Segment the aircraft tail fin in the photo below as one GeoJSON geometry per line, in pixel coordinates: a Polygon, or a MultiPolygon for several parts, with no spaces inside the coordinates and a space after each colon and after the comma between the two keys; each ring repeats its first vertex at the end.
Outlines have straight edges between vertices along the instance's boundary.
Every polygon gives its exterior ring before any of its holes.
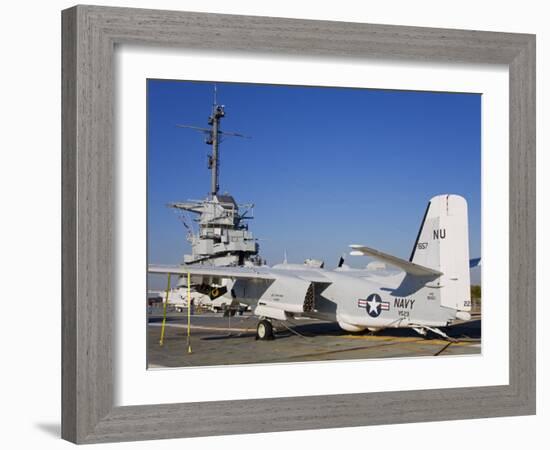
{"type": "Polygon", "coordinates": [[[470,310],[470,270],[467,203],[463,197],[456,195],[439,195],[431,199],[428,205],[410,257],[410,262],[416,264],[434,269],[443,273],[435,284],[439,289],[442,306],[464,311],[470,310]]]}

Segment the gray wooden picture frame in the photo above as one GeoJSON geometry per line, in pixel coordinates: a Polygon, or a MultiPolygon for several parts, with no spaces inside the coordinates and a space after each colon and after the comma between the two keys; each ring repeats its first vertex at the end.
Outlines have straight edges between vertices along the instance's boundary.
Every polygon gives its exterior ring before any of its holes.
{"type": "Polygon", "coordinates": [[[86,443],[265,432],[535,414],[535,35],[519,34],[227,15],[87,6],[78,6],[62,11],[62,423],[62,438],[77,443],[86,443]],[[113,56],[115,45],[128,43],[196,49],[357,58],[385,58],[423,61],[504,64],[509,68],[510,269],[509,290],[509,384],[498,386],[261,399],[115,407],[113,401],[113,349],[114,273],[114,170],[113,105],[114,97],[113,56]]]}

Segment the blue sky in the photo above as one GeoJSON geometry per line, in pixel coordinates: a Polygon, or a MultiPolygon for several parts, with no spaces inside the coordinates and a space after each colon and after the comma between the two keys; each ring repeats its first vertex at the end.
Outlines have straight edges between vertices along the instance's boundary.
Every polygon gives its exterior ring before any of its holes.
{"type": "MultiPolygon", "coordinates": [[[[262,255],[270,265],[281,262],[285,249],[290,262],[301,262],[307,257],[325,260],[327,267],[334,267],[349,244],[360,243],[408,259],[427,203],[432,196],[443,193],[461,194],[469,203],[470,257],[480,256],[481,95],[467,94],[217,83],[218,101],[226,106],[226,116],[222,121],[222,129],[250,135],[251,139],[227,138],[221,145],[220,192],[230,192],[240,203],[255,202],[255,219],[250,222],[250,228],[259,240],[262,255]]],[[[205,160],[210,148],[204,143],[203,135],[193,130],[178,128],[176,123],[206,127],[213,99],[213,83],[159,80],[148,80],[148,251],[150,263],[177,264],[191,249],[185,238],[186,231],[174,211],[166,206],[167,202],[206,198],[209,191],[211,177],[205,160]]],[[[348,256],[346,262],[357,267],[366,265],[366,258],[348,256]]]]}

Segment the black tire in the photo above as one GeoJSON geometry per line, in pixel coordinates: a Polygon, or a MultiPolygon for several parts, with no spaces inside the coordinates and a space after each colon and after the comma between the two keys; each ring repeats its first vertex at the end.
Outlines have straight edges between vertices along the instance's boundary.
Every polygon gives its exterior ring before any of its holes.
{"type": "Polygon", "coordinates": [[[266,320],[262,320],[258,323],[257,327],[256,338],[258,340],[270,340],[274,339],[273,328],[273,327],[270,321],[266,320]]]}

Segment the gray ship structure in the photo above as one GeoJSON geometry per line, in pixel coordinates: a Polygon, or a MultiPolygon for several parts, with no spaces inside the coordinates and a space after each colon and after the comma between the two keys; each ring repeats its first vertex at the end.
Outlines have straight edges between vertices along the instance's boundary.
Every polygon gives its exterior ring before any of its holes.
{"type": "MultiPolygon", "coordinates": [[[[213,148],[208,156],[208,167],[211,172],[211,182],[210,191],[206,199],[170,203],[168,206],[178,211],[187,231],[187,239],[191,246],[191,254],[184,255],[183,265],[204,265],[214,267],[259,266],[264,263],[259,254],[259,244],[248,227],[248,221],[253,219],[254,203],[238,204],[230,193],[219,194],[219,160],[220,144],[226,136],[248,138],[241,134],[220,129],[221,119],[225,117],[225,106],[217,103],[215,99],[208,121],[209,128],[205,128],[189,125],[176,125],[180,127],[197,131],[205,134],[205,143],[213,148]]],[[[231,307],[230,280],[221,280],[219,286],[209,286],[193,285],[192,299],[194,305],[200,304],[216,310],[236,309],[231,307]]],[[[182,309],[187,306],[187,278],[180,277],[176,288],[170,291],[168,303],[175,305],[176,309],[182,309]]]]}
{"type": "Polygon", "coordinates": [[[172,203],[168,206],[178,210],[189,212],[197,216],[195,220],[198,224],[198,231],[194,232],[186,223],[189,230],[187,238],[191,246],[192,252],[184,256],[184,264],[206,264],[216,266],[232,266],[255,265],[260,264],[259,251],[259,246],[245,221],[253,218],[253,204],[238,205],[233,197],[228,194],[214,194],[201,201],[192,201],[172,203]]]}

